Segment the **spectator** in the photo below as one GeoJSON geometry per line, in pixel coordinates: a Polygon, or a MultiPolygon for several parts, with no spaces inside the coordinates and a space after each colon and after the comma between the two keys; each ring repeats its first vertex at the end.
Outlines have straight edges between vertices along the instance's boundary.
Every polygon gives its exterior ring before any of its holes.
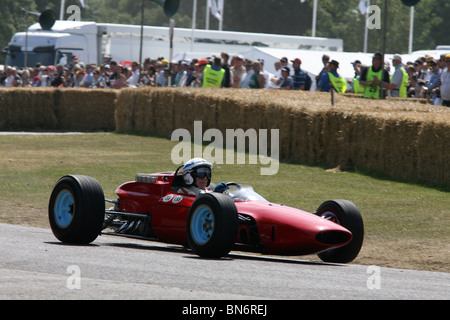
{"type": "Polygon", "coordinates": [[[361,73],[361,71],[365,66],[362,65],[360,60],[356,60],[350,64],[354,65],[353,66],[354,70],[354,75],[353,79],[348,81],[349,82],[347,83],[352,85],[351,91],[352,91],[357,94],[363,94],[364,92],[364,87],[361,86],[359,82],[361,73]]]}
{"type": "Polygon", "coordinates": [[[94,78],[93,76],[93,72],[95,69],[95,64],[88,64],[86,67],[86,71],[85,76],[81,82],[80,83],[80,87],[86,88],[92,86],[94,78]]]}
{"type": "Polygon", "coordinates": [[[259,60],[261,67],[261,68],[260,72],[264,75],[265,79],[265,84],[264,88],[269,88],[270,78],[274,75],[272,75],[264,69],[264,59],[257,59],[258,62],[259,60]]]}
{"type": "Polygon", "coordinates": [[[190,61],[189,63],[185,60],[180,60],[177,65],[178,66],[176,74],[174,78],[174,82],[172,84],[177,87],[182,86],[183,81],[187,74],[188,64],[190,64],[190,61]]]}
{"type": "Polygon", "coordinates": [[[140,77],[140,71],[141,67],[139,63],[137,62],[133,62],[132,65],[131,76],[128,77],[127,80],[128,85],[132,87],[136,87],[139,85],[140,77]]]}
{"type": "Polygon", "coordinates": [[[73,73],[71,72],[69,68],[64,68],[64,81],[65,79],[64,87],[72,87],[73,85],[73,73]]]}
{"type": "Polygon", "coordinates": [[[431,59],[427,61],[427,63],[430,67],[432,72],[431,75],[430,79],[428,83],[428,93],[429,91],[431,101],[433,105],[440,105],[442,104],[442,100],[440,94],[439,88],[441,73],[441,71],[438,64],[434,59],[431,59]]]}
{"type": "Polygon", "coordinates": [[[8,67],[7,66],[6,72],[6,76],[4,82],[5,87],[17,87],[21,86],[22,82],[21,78],[18,75],[18,71],[16,68],[8,67]]]}
{"type": "Polygon", "coordinates": [[[77,65],[79,63],[78,59],[79,59],[77,55],[73,55],[71,58],[71,61],[69,65],[69,69],[72,70],[76,64],[77,65]]]}
{"type": "Polygon", "coordinates": [[[328,65],[330,58],[328,55],[324,54],[322,57],[322,62],[324,66],[317,76],[315,78],[317,87],[319,87],[319,85],[322,75],[327,73],[328,71],[328,65]]]}
{"type": "Polygon", "coordinates": [[[292,61],[294,70],[293,79],[294,90],[305,90],[306,80],[306,76],[305,72],[302,71],[300,67],[302,62],[300,58],[295,58],[294,60],[290,60],[292,61]]]}
{"type": "Polygon", "coordinates": [[[245,77],[241,81],[241,88],[249,88],[249,86],[250,78],[253,76],[254,72],[252,65],[252,61],[250,59],[246,59],[245,62],[246,73],[245,77]]]}
{"type": "Polygon", "coordinates": [[[450,107],[450,54],[445,55],[445,62],[447,67],[441,74],[441,81],[440,90],[442,101],[442,105],[448,107],[450,107]]]}
{"type": "Polygon", "coordinates": [[[37,86],[40,87],[48,87],[52,84],[51,83],[49,75],[50,70],[49,67],[44,66],[40,66],[40,71],[38,75],[38,79],[37,86]]]}
{"type": "Polygon", "coordinates": [[[279,78],[280,84],[279,89],[284,90],[292,90],[293,88],[293,81],[291,77],[290,76],[290,68],[288,67],[283,67],[281,70],[281,77],[279,78]]]}
{"type": "Polygon", "coordinates": [[[156,86],[156,70],[155,66],[151,65],[144,71],[144,72],[141,79],[141,83],[146,86],[152,86],[152,87],[156,86]]]}
{"type": "Polygon", "coordinates": [[[225,52],[222,52],[221,55],[222,63],[221,68],[225,71],[224,78],[222,86],[226,88],[232,87],[231,86],[231,78],[229,60],[229,54],[225,52]]]}
{"type": "Polygon", "coordinates": [[[195,69],[190,86],[200,88],[198,87],[202,87],[203,76],[203,72],[206,66],[207,64],[208,66],[208,60],[203,58],[196,63],[194,67],[195,69]]]}
{"type": "Polygon", "coordinates": [[[63,66],[60,64],[58,64],[54,72],[54,77],[52,81],[51,82],[51,86],[54,87],[64,87],[65,83],[64,70],[63,66]]]}
{"type": "Polygon", "coordinates": [[[230,73],[231,77],[232,85],[233,88],[240,88],[241,84],[241,82],[245,77],[247,72],[245,67],[244,65],[245,61],[243,56],[241,55],[237,55],[233,57],[232,61],[232,65],[230,69],[230,73]]]}
{"type": "Polygon", "coordinates": [[[422,88],[426,85],[426,81],[425,79],[426,75],[423,70],[422,65],[423,67],[423,62],[421,59],[417,59],[414,63],[413,65],[415,70],[415,74],[414,79],[415,79],[414,83],[414,87],[409,89],[414,92],[413,97],[418,98],[422,96],[423,96],[422,88]]]}
{"type": "Polygon", "coordinates": [[[85,78],[86,72],[82,69],[80,69],[80,70],[76,72],[75,77],[74,86],[72,87],[76,88],[80,88],[81,87],[80,85],[84,78],[85,78]]]}
{"type": "Polygon", "coordinates": [[[408,65],[406,69],[406,72],[407,70],[409,80],[407,88],[407,97],[413,97],[414,95],[414,88],[416,79],[416,73],[415,69],[413,65],[408,65]]]}
{"type": "Polygon", "coordinates": [[[408,74],[403,66],[401,55],[395,54],[392,59],[392,63],[395,68],[395,70],[390,80],[391,84],[390,85],[390,90],[392,91],[391,95],[392,97],[407,98],[407,88],[409,80],[408,74]]]}
{"type": "Polygon", "coordinates": [[[266,78],[262,72],[261,71],[261,62],[259,61],[254,61],[252,64],[253,74],[250,78],[249,84],[248,87],[252,89],[264,89],[265,87],[266,82],[266,78]]]}
{"type": "Polygon", "coordinates": [[[6,74],[3,66],[0,66],[0,87],[4,87],[5,86],[4,83],[6,79],[6,74]]]}
{"type": "Polygon", "coordinates": [[[441,74],[447,66],[446,65],[445,58],[446,54],[442,54],[441,53],[440,58],[438,62],[439,67],[441,71],[441,74]]]}
{"type": "Polygon", "coordinates": [[[156,86],[161,87],[166,87],[169,85],[169,81],[170,71],[168,67],[166,68],[164,68],[159,75],[157,81],[156,86]]]}
{"type": "Polygon", "coordinates": [[[124,68],[122,65],[118,65],[116,69],[117,75],[117,77],[114,82],[114,86],[112,85],[111,87],[116,89],[120,89],[128,87],[127,79],[124,68]]]}
{"type": "Polygon", "coordinates": [[[181,85],[181,86],[185,87],[187,86],[191,86],[191,84],[194,78],[195,74],[195,65],[198,63],[198,59],[195,58],[191,60],[187,69],[187,73],[181,85]]]}
{"type": "Polygon", "coordinates": [[[94,70],[93,73],[93,77],[92,88],[99,88],[103,89],[106,87],[106,83],[105,79],[101,74],[100,70],[94,70]]]}
{"type": "MultiPolygon", "coordinates": [[[[271,77],[269,87],[275,88],[280,86],[281,85],[282,75],[282,70],[284,67],[288,67],[288,61],[287,57],[283,57],[278,61],[280,66],[279,70],[275,65],[276,73],[271,77]]],[[[277,62],[274,63],[277,64],[277,62]]]]}
{"type": "Polygon", "coordinates": [[[170,64],[169,67],[169,86],[174,86],[175,82],[175,79],[179,69],[178,64],[177,62],[173,60],[170,64]]]}

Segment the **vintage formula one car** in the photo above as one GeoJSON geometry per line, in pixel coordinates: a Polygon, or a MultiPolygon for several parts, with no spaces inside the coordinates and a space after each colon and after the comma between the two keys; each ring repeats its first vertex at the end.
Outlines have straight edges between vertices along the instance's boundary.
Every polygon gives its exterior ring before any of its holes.
{"type": "Polygon", "coordinates": [[[116,189],[118,200],[105,200],[102,188],[96,179],[81,175],[68,175],[61,178],[56,184],[52,192],[49,203],[49,219],[52,231],[56,238],[65,243],[86,244],[95,240],[99,234],[117,235],[181,245],[192,249],[200,257],[215,258],[226,256],[231,250],[248,251],[269,254],[290,256],[295,255],[317,254],[324,262],[346,263],[351,262],[358,254],[363,243],[364,229],[361,214],[354,204],[346,200],[329,200],[320,205],[315,213],[309,213],[301,210],[267,201],[253,190],[252,186],[228,183],[229,189],[223,193],[211,192],[190,195],[179,191],[184,183],[179,167],[175,172],[164,172],[152,174],[137,174],[135,181],[124,183],[116,189]],[[105,202],[112,203],[113,207],[105,210],[105,202]]]}

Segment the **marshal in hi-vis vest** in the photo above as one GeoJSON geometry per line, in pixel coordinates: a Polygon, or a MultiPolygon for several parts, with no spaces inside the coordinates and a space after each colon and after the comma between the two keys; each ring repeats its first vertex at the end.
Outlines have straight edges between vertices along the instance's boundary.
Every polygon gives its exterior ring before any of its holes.
{"type": "MultiPolygon", "coordinates": [[[[409,82],[409,78],[408,74],[403,67],[400,67],[400,71],[401,70],[403,75],[402,79],[402,83],[400,84],[399,93],[399,98],[406,98],[407,96],[407,87],[409,82]]],[[[390,78],[391,84],[394,76],[394,73],[390,78]]]]}
{"type": "Polygon", "coordinates": [[[225,73],[225,71],[222,67],[219,71],[212,69],[211,65],[207,64],[203,72],[203,82],[202,86],[203,88],[208,87],[215,87],[220,88],[222,84],[225,73]]]}
{"type": "MultiPolygon", "coordinates": [[[[379,84],[375,84],[371,86],[368,86],[370,85],[365,86],[364,95],[365,98],[372,98],[379,99],[380,97],[380,88],[379,84]]],[[[377,72],[372,71],[372,66],[368,68],[368,70],[366,80],[366,82],[371,82],[373,81],[375,76],[380,80],[382,79],[382,75],[383,69],[377,72]]]]}
{"type": "Polygon", "coordinates": [[[345,78],[341,77],[336,77],[333,73],[329,72],[328,73],[329,78],[331,82],[331,83],[335,89],[338,93],[345,93],[347,89],[347,83],[345,78]]]}

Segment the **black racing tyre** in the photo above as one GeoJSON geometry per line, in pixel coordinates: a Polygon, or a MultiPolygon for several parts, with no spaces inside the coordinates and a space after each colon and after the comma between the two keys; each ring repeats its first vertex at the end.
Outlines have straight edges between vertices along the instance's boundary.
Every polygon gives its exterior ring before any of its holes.
{"type": "Polygon", "coordinates": [[[52,231],[56,238],[64,243],[81,244],[87,244],[95,240],[102,230],[105,212],[105,203],[103,190],[97,180],[91,177],[80,175],[68,175],[61,178],[56,184],[50,197],[49,206],[49,220],[52,231]]]}
{"type": "Polygon", "coordinates": [[[233,201],[229,196],[219,193],[207,193],[199,195],[192,205],[189,211],[186,228],[187,232],[187,237],[190,248],[198,255],[205,258],[219,258],[227,255],[233,247],[237,239],[239,219],[237,209],[233,201]]]}
{"type": "Polygon", "coordinates": [[[335,222],[349,230],[352,234],[352,240],[346,245],[338,248],[332,249],[319,253],[318,255],[321,260],[325,262],[340,263],[348,263],[354,260],[359,253],[363,243],[364,233],[364,228],[361,214],[358,208],[351,202],[347,200],[331,200],[325,202],[321,205],[320,205],[315,214],[324,218],[335,222]]]}

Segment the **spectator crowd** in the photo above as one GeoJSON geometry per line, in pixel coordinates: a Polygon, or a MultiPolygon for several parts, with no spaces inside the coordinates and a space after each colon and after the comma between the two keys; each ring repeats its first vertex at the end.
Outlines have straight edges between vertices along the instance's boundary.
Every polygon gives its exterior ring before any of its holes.
{"type": "Polygon", "coordinates": [[[323,70],[313,79],[301,67],[302,61],[299,57],[289,61],[285,56],[275,62],[275,73],[271,74],[265,70],[264,60],[260,59],[253,61],[246,59],[241,55],[230,56],[223,51],[220,56],[170,62],[163,57],[152,59],[147,57],[142,65],[138,62],[133,62],[131,66],[125,67],[108,57],[101,66],[79,62],[76,54],[69,65],[44,66],[38,63],[34,68],[19,69],[9,66],[0,71],[0,87],[59,87],[82,88],[109,88],[116,89],[145,86],[160,87],[174,86],[181,87],[213,87],[291,90],[311,90],[313,80],[317,91],[327,92],[333,89],[340,93],[351,92],[363,95],[367,98],[379,98],[381,84],[385,89],[386,95],[404,98],[408,97],[427,98],[432,104],[450,106],[450,54],[441,54],[439,61],[427,55],[414,61],[403,62],[401,55],[394,55],[390,62],[385,60],[385,69],[381,68],[381,54],[375,52],[371,66],[365,66],[358,60],[352,62],[355,72],[353,79],[347,80],[339,75],[339,62],[326,55],[322,56],[323,70]]]}

